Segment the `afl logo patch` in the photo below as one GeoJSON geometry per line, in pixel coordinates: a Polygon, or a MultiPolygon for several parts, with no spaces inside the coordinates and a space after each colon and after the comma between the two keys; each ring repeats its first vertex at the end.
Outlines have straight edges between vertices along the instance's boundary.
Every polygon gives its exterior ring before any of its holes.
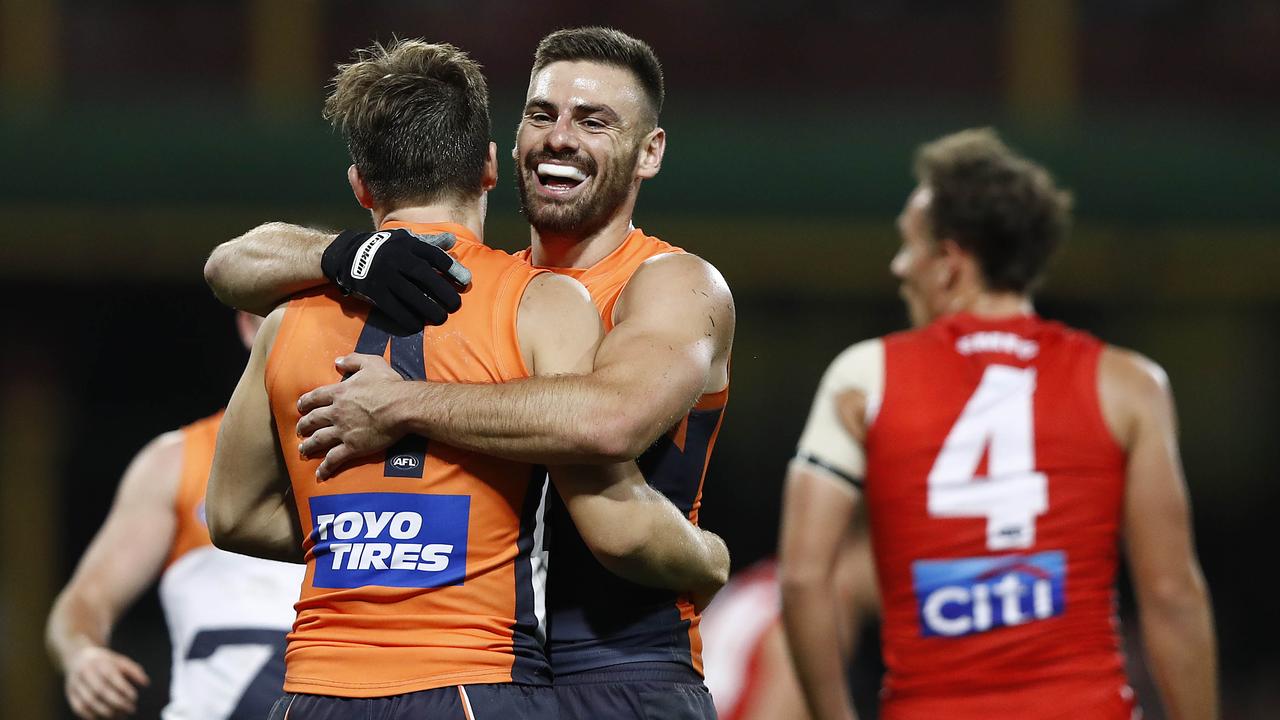
{"type": "Polygon", "coordinates": [[[391,232],[383,231],[374,234],[359,247],[352,264],[351,274],[354,279],[361,279],[367,277],[373,259],[381,245],[391,236],[391,232]]]}
{"type": "Polygon", "coordinates": [[[393,467],[399,469],[415,469],[419,466],[419,462],[418,458],[412,455],[402,454],[391,459],[390,464],[393,467]]]}

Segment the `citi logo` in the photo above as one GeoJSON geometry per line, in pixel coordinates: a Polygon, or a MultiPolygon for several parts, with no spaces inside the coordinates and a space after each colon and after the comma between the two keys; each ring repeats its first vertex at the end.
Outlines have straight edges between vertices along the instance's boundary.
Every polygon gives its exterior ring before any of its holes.
{"type": "Polygon", "coordinates": [[[374,234],[360,246],[357,252],[351,268],[351,274],[354,279],[361,279],[367,277],[372,261],[381,245],[390,237],[391,232],[383,231],[374,234]]]}
{"type": "Polygon", "coordinates": [[[917,561],[913,563],[913,581],[923,636],[958,637],[1060,616],[1065,609],[1065,555],[1058,550],[1034,555],[959,559],[947,561],[917,561]]]}
{"type": "Polygon", "coordinates": [[[419,461],[415,456],[405,454],[399,455],[391,459],[390,463],[392,467],[399,469],[416,469],[419,465],[419,461]]]}

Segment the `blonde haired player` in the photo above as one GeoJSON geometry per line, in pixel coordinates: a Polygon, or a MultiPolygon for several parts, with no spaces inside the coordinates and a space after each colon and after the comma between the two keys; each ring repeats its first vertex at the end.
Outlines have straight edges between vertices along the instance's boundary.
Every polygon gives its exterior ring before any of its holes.
{"type": "MultiPolygon", "coordinates": [[[[166,720],[264,717],[282,689],[284,638],[292,624],[303,567],[229,553],[212,546],[204,519],[204,497],[222,412],[156,438],[137,454],[125,474],[110,512],[51,611],[46,632],[54,662],[66,674],[65,695],[74,713],[81,718],[112,718],[135,712],[139,686],[150,684],[146,672],[136,662],[108,647],[112,628],[130,605],[156,580],[172,644],[171,698],[161,714],[166,720]]],[[[245,346],[251,346],[261,319],[239,312],[236,322],[245,346]]]]}

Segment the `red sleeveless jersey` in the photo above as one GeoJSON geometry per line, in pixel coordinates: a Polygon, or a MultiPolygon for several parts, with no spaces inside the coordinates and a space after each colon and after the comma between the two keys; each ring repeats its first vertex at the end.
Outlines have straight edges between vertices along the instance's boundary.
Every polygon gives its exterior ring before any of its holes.
{"type": "MultiPolygon", "coordinates": [[[[686,597],[670,591],[630,583],[608,572],[596,561],[577,532],[562,502],[555,502],[551,514],[552,550],[548,586],[549,648],[556,675],[589,671],[636,662],[663,661],[682,663],[702,673],[700,617],[686,597]]],[[[705,476],[722,421],[728,394],[728,385],[723,390],[702,395],[690,411],[636,460],[647,482],[673,502],[693,523],[697,525],[705,476]]],[[[634,227],[618,248],[589,268],[545,268],[576,279],[586,287],[599,311],[606,331],[614,327],[613,309],[630,279],[645,261],[660,255],[686,252],[634,227]]],[[[531,250],[523,250],[516,256],[531,262],[531,250]]]]}
{"type": "Polygon", "coordinates": [[[547,473],[530,465],[477,454],[415,436],[405,438],[384,453],[350,465],[328,481],[316,481],[317,461],[299,459],[296,398],[313,388],[340,380],[333,359],[353,351],[384,356],[406,378],[446,382],[497,383],[528,377],[516,335],[517,309],[528,282],[540,272],[504,253],[483,246],[461,226],[386,224],[425,234],[451,231],[459,240],[451,254],[473,271],[475,282],[462,307],[447,323],[404,338],[387,333],[365,303],[344,298],[331,288],[290,301],[268,361],[266,384],[304,535],[307,567],[286,658],[286,691],[348,697],[380,697],[457,684],[504,683],[549,684],[550,671],[542,641],[542,541],[547,473]]]}
{"type": "Polygon", "coordinates": [[[866,492],[883,607],[882,646],[888,672],[883,693],[885,718],[1129,718],[1133,706],[1119,649],[1114,591],[1123,500],[1125,454],[1108,431],[1099,405],[1097,375],[1102,343],[1089,335],[1031,316],[992,321],[956,314],[922,329],[885,337],[885,389],[868,431],[866,492]]]}

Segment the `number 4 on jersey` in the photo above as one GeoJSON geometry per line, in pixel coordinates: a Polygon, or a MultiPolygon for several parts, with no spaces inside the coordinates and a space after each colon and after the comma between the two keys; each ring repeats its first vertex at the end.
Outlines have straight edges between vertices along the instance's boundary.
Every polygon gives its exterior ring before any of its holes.
{"type": "Polygon", "coordinates": [[[992,551],[1031,547],[1035,541],[1035,518],[1048,510],[1047,476],[1035,470],[1032,399],[1036,383],[1035,369],[997,365],[987,366],[979,385],[950,431],[928,477],[928,513],[934,517],[985,517],[987,521],[987,548],[992,551]],[[987,459],[987,475],[979,478],[977,472],[984,454],[987,459]]]}

